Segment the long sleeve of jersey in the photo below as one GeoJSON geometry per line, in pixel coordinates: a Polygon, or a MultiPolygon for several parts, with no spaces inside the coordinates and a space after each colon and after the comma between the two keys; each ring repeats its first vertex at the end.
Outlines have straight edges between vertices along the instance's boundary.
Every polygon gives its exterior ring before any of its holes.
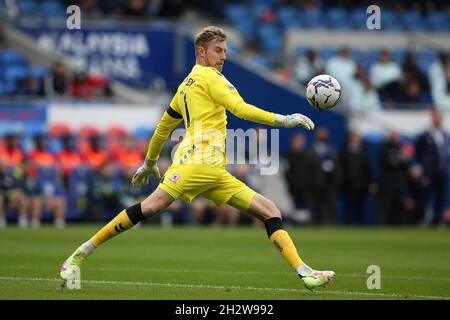
{"type": "Polygon", "coordinates": [[[150,160],[156,160],[158,159],[163,146],[165,142],[168,137],[178,124],[182,121],[182,117],[175,111],[170,107],[164,112],[164,113],[156,128],[156,129],[149,143],[146,158],[150,160]]]}
{"type": "Polygon", "coordinates": [[[273,126],[275,125],[275,113],[270,112],[263,110],[245,102],[231,83],[230,83],[224,78],[218,74],[213,75],[213,80],[209,85],[210,94],[212,98],[218,105],[222,106],[238,117],[250,121],[273,126]]]}

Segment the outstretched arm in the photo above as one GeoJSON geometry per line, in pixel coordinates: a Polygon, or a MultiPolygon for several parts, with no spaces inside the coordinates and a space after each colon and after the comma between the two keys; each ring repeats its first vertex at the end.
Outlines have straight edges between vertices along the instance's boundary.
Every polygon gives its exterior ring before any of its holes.
{"type": "Polygon", "coordinates": [[[244,101],[233,86],[219,75],[213,75],[214,80],[210,83],[209,88],[211,96],[216,103],[224,107],[238,117],[247,120],[268,125],[289,128],[301,126],[308,130],[314,129],[314,123],[306,116],[298,113],[286,116],[266,111],[249,104],[244,101]]]}
{"type": "Polygon", "coordinates": [[[182,120],[182,116],[170,107],[164,112],[164,113],[149,143],[145,161],[141,167],[139,167],[132,179],[132,185],[135,187],[139,187],[148,183],[149,177],[151,175],[158,179],[160,178],[159,170],[156,164],[165,141],[174,129],[182,120]]]}

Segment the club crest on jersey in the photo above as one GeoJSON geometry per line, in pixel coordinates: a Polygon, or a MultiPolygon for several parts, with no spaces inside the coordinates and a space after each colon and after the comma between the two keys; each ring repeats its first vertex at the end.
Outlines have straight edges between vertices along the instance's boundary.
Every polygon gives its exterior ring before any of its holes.
{"type": "Polygon", "coordinates": [[[169,179],[170,182],[175,183],[176,183],[177,180],[179,180],[180,176],[178,173],[174,173],[169,179]]]}

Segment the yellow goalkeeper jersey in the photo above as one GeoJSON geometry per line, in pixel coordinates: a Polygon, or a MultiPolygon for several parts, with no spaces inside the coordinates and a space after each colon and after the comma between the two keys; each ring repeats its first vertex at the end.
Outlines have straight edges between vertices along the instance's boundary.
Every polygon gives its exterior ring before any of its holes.
{"type": "Polygon", "coordinates": [[[183,120],[186,129],[186,133],[175,154],[173,164],[226,164],[226,153],[225,146],[227,118],[226,110],[243,119],[263,124],[274,125],[275,119],[275,114],[258,108],[252,105],[245,103],[234,86],[216,69],[212,67],[205,67],[197,64],[180,85],[168,108],[161,119],[149,144],[147,158],[151,160],[157,160],[160,152],[166,139],[176,126],[183,120]]]}

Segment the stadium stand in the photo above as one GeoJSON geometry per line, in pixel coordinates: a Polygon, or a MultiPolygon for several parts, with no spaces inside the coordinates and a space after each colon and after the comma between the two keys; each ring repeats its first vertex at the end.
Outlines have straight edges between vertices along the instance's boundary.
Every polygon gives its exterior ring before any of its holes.
{"type": "MultiPolygon", "coordinates": [[[[163,21],[195,30],[197,26],[181,18],[195,11],[194,17],[205,24],[220,18],[220,23],[237,33],[243,46],[229,41],[230,56],[237,60],[244,56],[263,70],[261,78],[282,79],[283,84],[300,92],[312,77],[321,73],[334,74],[343,85],[347,96],[338,110],[345,121],[360,118],[368,119],[384,111],[439,110],[445,113],[450,111],[450,66],[448,60],[449,51],[440,49],[432,43],[424,41],[420,35],[448,35],[450,31],[449,6],[446,1],[402,2],[377,1],[382,13],[381,32],[409,37],[409,44],[390,48],[379,46],[364,46],[355,41],[350,46],[340,46],[327,43],[303,43],[289,51],[286,37],[290,33],[338,32],[340,37],[346,37],[350,32],[367,33],[367,8],[371,1],[282,0],[200,1],[136,1],[136,6],[129,6],[134,1],[78,1],[87,20],[99,26],[112,26],[120,32],[128,32],[130,19],[134,25],[140,16],[143,30],[148,27],[148,20],[159,22],[161,17],[172,19],[163,21]],[[342,59],[343,47],[349,52],[342,59]],[[208,14],[206,8],[216,8],[208,14]]],[[[71,222],[104,220],[116,211],[113,205],[124,206],[121,202],[141,198],[157,184],[138,190],[128,189],[130,174],[143,158],[155,127],[138,125],[132,128],[120,125],[111,125],[105,128],[87,123],[75,127],[60,121],[45,124],[27,123],[19,130],[10,130],[17,134],[19,147],[31,188],[24,193],[31,199],[37,193],[46,191],[49,196],[63,195],[65,219],[71,222]],[[29,160],[37,157],[32,152],[34,136],[46,136],[48,157],[53,158],[52,169],[28,168],[29,160]],[[106,204],[114,198],[114,204],[106,204]]],[[[50,59],[44,64],[29,58],[26,51],[8,41],[0,35],[0,108],[10,108],[9,102],[38,101],[55,101],[75,109],[80,101],[94,107],[96,102],[107,102],[101,108],[116,108],[111,101],[113,79],[104,74],[89,74],[73,68],[72,61],[50,59]]],[[[10,20],[8,27],[20,29],[20,23],[43,22],[52,31],[51,26],[66,18],[67,2],[52,0],[11,0],[8,5],[16,4],[17,19],[12,22],[4,1],[0,1],[0,10],[5,21],[10,20]]],[[[385,137],[378,132],[368,131],[362,138],[369,153],[374,176],[368,185],[375,186],[380,175],[380,150],[385,137]]],[[[414,196],[414,182],[417,177],[414,143],[417,138],[416,134],[400,136],[400,149],[410,155],[411,174],[406,176],[410,184],[409,195],[414,196]]],[[[365,209],[364,218],[358,223],[377,224],[374,202],[378,201],[377,195],[366,190],[371,207],[365,209]]],[[[338,223],[347,223],[343,209],[343,196],[338,189],[338,223]]],[[[170,142],[164,151],[163,161],[168,161],[174,142],[170,142]]],[[[304,149],[312,150],[312,136],[307,136],[304,149]]],[[[44,221],[54,220],[50,212],[40,212],[44,221]]],[[[0,149],[1,161],[7,159],[4,141],[0,149]]],[[[333,141],[335,151],[344,153],[345,144],[339,145],[333,141]]],[[[332,134],[346,138],[352,128],[332,134]]],[[[156,98],[168,92],[154,86],[156,98]]],[[[421,219],[406,219],[400,223],[422,223],[421,219]]],[[[180,222],[193,221],[201,223],[202,219],[187,217],[180,222]]],[[[17,215],[9,210],[8,221],[17,220],[17,215]]],[[[151,84],[148,77],[143,89],[149,89],[151,84]]],[[[2,128],[2,135],[6,141],[9,133],[2,128]]],[[[36,204],[36,212],[45,211],[36,204]]],[[[248,180],[254,178],[249,169],[248,180]]],[[[157,75],[160,70],[148,70],[157,75]]],[[[183,214],[190,211],[183,207],[183,214]]],[[[416,217],[425,214],[415,212],[416,217]]],[[[292,222],[307,221],[292,219],[292,222]]]]}

